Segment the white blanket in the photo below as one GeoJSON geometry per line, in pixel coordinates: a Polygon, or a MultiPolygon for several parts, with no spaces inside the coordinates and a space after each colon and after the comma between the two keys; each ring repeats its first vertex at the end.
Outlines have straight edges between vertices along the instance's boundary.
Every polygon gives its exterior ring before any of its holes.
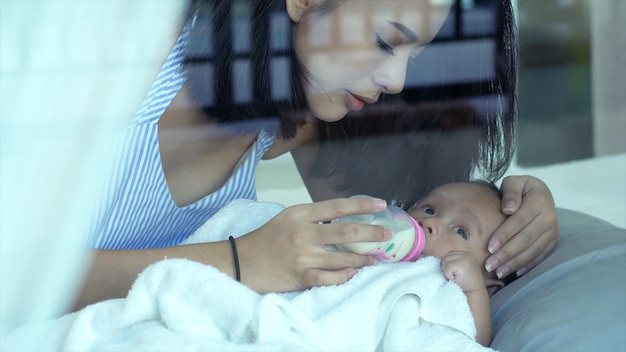
{"type": "MultiPolygon", "coordinates": [[[[446,281],[441,274],[437,257],[428,257],[413,263],[387,264],[364,268],[354,278],[344,285],[315,288],[297,293],[260,295],[213,268],[199,263],[181,259],[164,260],[149,267],[140,275],[126,298],[101,302],[38,327],[27,327],[10,334],[2,343],[2,350],[12,350],[12,342],[37,336],[43,349],[76,351],[155,350],[167,351],[178,350],[227,351],[231,350],[322,351],[396,351],[405,350],[490,351],[474,341],[475,327],[465,296],[457,285],[446,281]]],[[[225,208],[203,228],[213,228],[212,236],[221,232],[224,237],[232,234],[236,227],[245,232],[265,222],[282,208],[275,204],[238,201],[225,208]]],[[[190,241],[202,240],[203,234],[199,231],[190,241]]]]}

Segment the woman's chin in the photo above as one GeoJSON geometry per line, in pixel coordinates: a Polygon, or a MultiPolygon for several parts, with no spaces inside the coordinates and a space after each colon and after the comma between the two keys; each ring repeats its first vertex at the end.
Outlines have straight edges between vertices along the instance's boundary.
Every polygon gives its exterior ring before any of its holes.
{"type": "Polygon", "coordinates": [[[329,107],[324,109],[312,109],[313,115],[319,119],[326,122],[335,122],[340,120],[344,118],[348,113],[351,110],[343,106],[343,108],[337,107],[329,107]]]}

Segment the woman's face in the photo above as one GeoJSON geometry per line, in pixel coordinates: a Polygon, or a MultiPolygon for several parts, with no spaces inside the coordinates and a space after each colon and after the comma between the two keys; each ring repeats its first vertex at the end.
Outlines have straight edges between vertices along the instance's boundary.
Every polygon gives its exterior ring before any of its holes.
{"type": "MultiPolygon", "coordinates": [[[[441,27],[450,9],[452,0],[345,0],[330,13],[309,12],[301,17],[290,12],[291,19],[297,23],[294,36],[294,44],[298,58],[306,69],[305,92],[308,104],[313,114],[319,119],[330,122],[342,119],[350,110],[357,111],[363,108],[365,104],[376,102],[382,93],[395,94],[403,91],[408,60],[418,54],[426,43],[430,42],[441,27]]],[[[295,3],[318,4],[325,1],[316,1],[286,0],[295,3]]]]}

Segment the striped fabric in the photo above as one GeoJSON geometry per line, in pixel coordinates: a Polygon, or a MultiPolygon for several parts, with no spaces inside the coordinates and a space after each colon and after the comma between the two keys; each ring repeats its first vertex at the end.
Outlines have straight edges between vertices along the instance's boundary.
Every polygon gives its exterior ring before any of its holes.
{"type": "Polygon", "coordinates": [[[174,202],[169,192],[161,165],[158,138],[158,121],[174,97],[185,81],[185,72],[181,69],[186,40],[189,34],[189,28],[185,28],[181,34],[163,66],[143,104],[122,139],[121,152],[116,168],[108,178],[94,230],[88,242],[90,247],[101,249],[138,249],[153,248],[177,245],[191,234],[211,216],[230,201],[241,198],[256,199],[255,170],[260,159],[273,143],[274,135],[262,130],[257,139],[234,173],[222,188],[193,204],[180,208],[174,202]]]}

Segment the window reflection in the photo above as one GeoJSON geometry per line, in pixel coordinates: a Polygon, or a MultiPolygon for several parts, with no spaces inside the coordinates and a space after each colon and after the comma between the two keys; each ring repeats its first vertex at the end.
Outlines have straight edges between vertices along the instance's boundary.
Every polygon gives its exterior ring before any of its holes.
{"type": "MultiPolygon", "coordinates": [[[[214,24],[201,13],[197,15],[196,26],[207,27],[202,38],[190,38],[187,61],[193,63],[194,74],[204,70],[211,72],[217,59],[215,45],[220,45],[220,52],[226,50],[236,58],[231,65],[232,85],[229,101],[233,104],[244,105],[260,98],[253,88],[255,81],[266,75],[270,79],[271,99],[286,100],[290,93],[288,87],[291,71],[287,51],[290,44],[289,19],[284,12],[268,11],[263,21],[269,21],[268,31],[257,30],[266,26],[255,26],[250,21],[250,14],[259,6],[255,1],[235,0],[227,13],[220,14],[214,24]],[[269,72],[254,72],[250,70],[255,48],[271,51],[269,72]],[[212,35],[216,27],[227,25],[232,29],[229,39],[218,43],[212,35]]],[[[404,97],[410,100],[423,90],[433,86],[481,84],[494,78],[496,64],[495,58],[498,48],[496,28],[500,12],[497,1],[457,1],[450,13],[440,6],[440,0],[425,1],[417,11],[402,13],[408,20],[415,20],[427,26],[434,25],[436,17],[446,17],[444,24],[433,41],[416,59],[410,60],[407,72],[404,97]]],[[[359,39],[354,35],[368,33],[361,28],[369,25],[362,14],[356,13],[325,31],[316,31],[307,40],[321,51],[340,34],[342,43],[348,46],[359,39]]],[[[204,72],[207,90],[201,102],[214,105],[218,102],[215,96],[219,84],[211,74],[204,72]]]]}

